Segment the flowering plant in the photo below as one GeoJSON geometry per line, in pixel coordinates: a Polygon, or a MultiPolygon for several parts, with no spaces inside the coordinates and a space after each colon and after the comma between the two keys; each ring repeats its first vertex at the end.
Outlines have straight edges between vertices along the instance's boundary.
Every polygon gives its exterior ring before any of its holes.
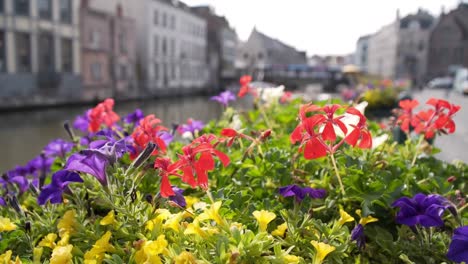
{"type": "MultiPolygon", "coordinates": [[[[190,120],[179,128],[167,129],[156,115],[144,115],[140,109],[121,118],[113,109],[113,101],[107,100],[77,118],[73,125],[77,132],[66,125],[70,140],[53,140],[41,154],[24,166],[18,166],[1,176],[0,207],[0,262],[5,263],[341,263],[412,263],[467,262],[466,239],[466,184],[468,168],[465,164],[448,164],[429,156],[417,160],[417,166],[410,166],[415,142],[409,139],[406,145],[400,146],[385,140],[377,144],[375,135],[387,133],[366,118],[359,106],[342,105],[340,101],[305,103],[299,98],[284,100],[280,94],[269,101],[257,100],[255,109],[244,112],[227,106],[221,119],[205,125],[196,120],[190,120]],[[181,141],[172,141],[172,135],[177,131],[192,135],[181,141]]],[[[249,78],[243,78],[246,94],[256,94],[248,89],[249,78]]],[[[450,113],[443,106],[438,118],[450,113]]],[[[442,125],[440,129],[451,131],[451,125],[442,125]]]]}

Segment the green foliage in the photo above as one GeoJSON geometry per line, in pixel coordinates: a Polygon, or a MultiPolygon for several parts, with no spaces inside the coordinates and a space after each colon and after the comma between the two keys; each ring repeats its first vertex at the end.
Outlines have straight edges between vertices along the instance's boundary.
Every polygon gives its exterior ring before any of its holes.
{"type": "MultiPolygon", "coordinates": [[[[257,105],[257,109],[241,113],[229,107],[221,119],[210,123],[203,132],[219,135],[222,128],[228,127],[238,117],[243,125],[238,131],[255,137],[268,128],[272,129],[272,134],[263,142],[252,145],[246,140],[239,140],[229,147],[221,143],[217,148],[231,158],[231,164],[225,168],[218,161],[214,171],[209,174],[210,184],[208,192],[184,185],[178,177],[171,176],[171,184],[184,187],[187,198],[200,200],[184,208],[172,207],[170,202],[159,197],[160,175],[152,167],[152,160],[137,170],[126,170],[131,162],[126,155],[117,165],[109,168],[109,187],[104,189],[91,175],[84,175],[84,184],[70,184],[71,192],[65,195],[67,203],[40,207],[35,202],[37,195],[29,192],[19,198],[26,212],[24,216],[8,207],[1,208],[2,215],[12,220],[17,226],[16,230],[1,233],[0,252],[11,250],[25,260],[32,259],[34,248],[39,247],[39,242],[49,233],[60,234],[57,226],[66,211],[75,210],[77,223],[69,241],[73,246],[73,255],[77,263],[82,261],[86,252],[109,230],[112,234],[110,242],[115,249],[106,251],[103,263],[118,263],[139,262],[138,254],[152,241],[167,241],[167,246],[155,256],[168,263],[178,258],[196,259],[196,262],[174,262],[179,263],[317,263],[317,251],[310,241],[322,242],[335,248],[325,258],[326,263],[434,263],[449,262],[445,257],[453,229],[467,221],[468,213],[463,204],[467,190],[468,168],[465,164],[448,164],[432,157],[433,148],[422,154],[419,142],[409,140],[403,145],[398,145],[389,139],[381,145],[369,150],[345,147],[335,154],[346,192],[344,197],[340,192],[331,161],[328,157],[307,161],[290,142],[290,134],[296,126],[300,99],[287,104],[257,105]],[[390,205],[401,196],[411,197],[418,193],[437,193],[451,200],[459,211],[459,219],[446,215],[444,228],[419,228],[415,230],[395,223],[396,210],[390,205]],[[324,188],[327,192],[326,199],[313,199],[306,197],[300,204],[291,197],[280,197],[277,188],[295,183],[303,187],[324,188]],[[351,232],[361,217],[373,216],[379,220],[365,225],[366,248],[359,249],[351,238],[351,232]],[[262,210],[274,212],[276,216],[269,224],[266,232],[261,231],[252,212],[262,210]],[[104,225],[100,222],[111,211],[115,212],[115,223],[104,225]],[[341,208],[354,218],[351,222],[339,223],[341,208]],[[285,233],[280,235],[274,233],[285,222],[287,226],[285,233]],[[210,211],[217,202],[223,202],[218,212],[210,211]],[[454,181],[448,181],[449,176],[454,176],[454,181]],[[355,210],[362,210],[360,217],[355,210]],[[213,216],[220,215],[220,221],[213,216]],[[26,222],[32,227],[26,229],[26,222]]],[[[372,90],[368,103],[392,105],[386,93],[374,95],[381,90],[372,90]]],[[[176,142],[169,147],[168,156],[175,158],[184,143],[176,142]]],[[[373,135],[390,134],[371,122],[369,127],[373,135]]],[[[41,260],[48,261],[53,250],[45,247],[41,260]]],[[[59,170],[64,161],[56,161],[53,170],[59,170]]]]}

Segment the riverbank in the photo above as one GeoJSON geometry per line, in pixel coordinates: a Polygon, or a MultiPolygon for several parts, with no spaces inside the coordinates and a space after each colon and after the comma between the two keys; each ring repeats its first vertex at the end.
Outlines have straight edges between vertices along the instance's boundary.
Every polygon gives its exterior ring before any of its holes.
{"type": "MultiPolygon", "coordinates": [[[[38,95],[27,98],[0,98],[0,114],[19,112],[26,112],[38,110],[56,109],[72,107],[89,106],[95,105],[105,98],[94,98],[90,99],[78,98],[55,98],[44,96],[36,96],[38,95]]],[[[217,93],[218,91],[207,89],[192,89],[188,90],[182,89],[176,89],[173,93],[163,92],[156,94],[148,94],[132,96],[131,95],[123,97],[121,96],[117,96],[113,97],[115,101],[120,103],[135,102],[140,102],[150,100],[170,99],[191,96],[208,96],[217,93]]]]}

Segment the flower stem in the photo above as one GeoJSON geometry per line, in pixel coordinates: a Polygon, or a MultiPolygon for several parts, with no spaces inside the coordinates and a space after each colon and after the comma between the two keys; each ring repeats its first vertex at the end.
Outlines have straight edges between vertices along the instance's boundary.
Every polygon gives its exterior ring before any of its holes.
{"type": "Polygon", "coordinates": [[[345,190],[339,173],[334,155],[332,152],[330,156],[331,158],[331,159],[335,172],[337,178],[339,183],[341,192],[344,197],[345,193],[345,190]]]}
{"type": "Polygon", "coordinates": [[[424,139],[424,135],[421,135],[416,146],[415,154],[412,161],[411,166],[412,167],[413,167],[419,154],[420,145],[421,145],[424,139]]]}

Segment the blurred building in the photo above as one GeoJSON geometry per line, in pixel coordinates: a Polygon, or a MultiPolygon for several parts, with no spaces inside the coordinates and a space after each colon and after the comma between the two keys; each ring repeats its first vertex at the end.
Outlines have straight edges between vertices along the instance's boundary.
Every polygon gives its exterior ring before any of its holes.
{"type": "Polygon", "coordinates": [[[420,84],[425,78],[427,66],[428,42],[434,19],[428,12],[420,9],[417,13],[408,15],[401,19],[398,11],[397,17],[394,22],[384,27],[370,37],[369,42],[368,67],[368,72],[372,74],[376,74],[386,78],[410,78],[415,84],[420,84]]]}
{"type": "Polygon", "coordinates": [[[260,32],[255,28],[254,28],[248,39],[240,48],[237,57],[238,61],[236,64],[244,73],[252,73],[257,72],[261,75],[264,70],[282,68],[288,70],[289,66],[296,65],[307,65],[306,53],[296,50],[295,48],[284,43],[279,40],[272,38],[260,32]]]}
{"type": "Polygon", "coordinates": [[[229,23],[225,17],[216,15],[211,7],[207,6],[199,6],[195,7],[192,7],[192,10],[206,19],[207,23],[207,50],[206,54],[210,72],[209,75],[209,84],[212,89],[221,89],[231,82],[238,79],[237,78],[235,67],[236,54],[238,45],[238,37],[236,32],[229,24],[229,23]]]}
{"type": "Polygon", "coordinates": [[[443,11],[431,34],[429,43],[428,70],[428,74],[430,78],[447,75],[449,72],[449,68],[456,66],[463,66],[468,67],[468,3],[460,3],[458,7],[446,14],[443,11]]]}
{"type": "Polygon", "coordinates": [[[135,21],[136,25],[137,59],[137,73],[140,86],[148,93],[155,96],[168,95],[201,91],[206,88],[208,81],[208,72],[206,58],[206,52],[207,40],[206,35],[207,29],[206,20],[194,12],[185,3],[174,0],[104,0],[100,0],[96,5],[104,9],[109,1],[120,2],[123,8],[135,21]]]}
{"type": "Polygon", "coordinates": [[[113,12],[98,10],[92,6],[92,2],[97,2],[100,0],[82,0],[82,5],[80,11],[80,20],[82,59],[83,98],[88,99],[100,99],[108,97],[126,98],[130,97],[134,97],[138,95],[136,80],[136,43],[135,24],[133,19],[124,16],[122,5],[108,2],[109,6],[113,7],[113,12]]]}
{"type": "Polygon", "coordinates": [[[356,44],[356,49],[354,59],[354,64],[360,68],[363,72],[367,72],[368,62],[369,47],[369,43],[370,35],[364,35],[366,36],[361,36],[358,40],[356,44]]]}
{"type": "Polygon", "coordinates": [[[79,6],[79,0],[0,0],[0,97],[7,98],[7,103],[17,100],[19,105],[24,104],[39,104],[44,100],[51,100],[76,98],[80,93],[80,56],[79,6]]]}

